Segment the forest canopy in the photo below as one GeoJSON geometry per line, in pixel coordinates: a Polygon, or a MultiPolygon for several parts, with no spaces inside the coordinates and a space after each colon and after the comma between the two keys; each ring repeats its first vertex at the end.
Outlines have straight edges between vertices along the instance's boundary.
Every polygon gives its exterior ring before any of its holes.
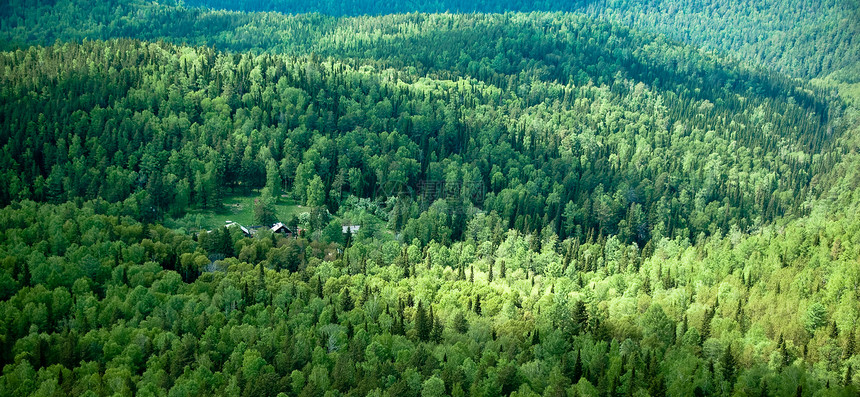
{"type": "Polygon", "coordinates": [[[856,395],[860,386],[857,321],[860,314],[860,78],[855,3],[828,1],[799,4],[754,1],[741,4],[673,2],[432,2],[412,3],[244,1],[13,1],[0,11],[0,380],[0,395],[474,396],[856,395]]]}

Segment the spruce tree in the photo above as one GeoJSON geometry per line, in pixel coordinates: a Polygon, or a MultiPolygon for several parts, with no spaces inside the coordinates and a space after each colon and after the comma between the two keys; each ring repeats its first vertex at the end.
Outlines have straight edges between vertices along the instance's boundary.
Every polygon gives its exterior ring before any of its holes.
{"type": "Polygon", "coordinates": [[[415,322],[414,320],[417,336],[422,341],[428,341],[430,334],[432,330],[431,325],[428,320],[428,316],[423,307],[423,302],[419,302],[416,309],[415,318],[415,322]]]}
{"type": "Polygon", "coordinates": [[[856,352],[856,334],[857,332],[856,329],[853,331],[847,332],[847,339],[846,346],[844,350],[843,359],[850,359],[856,352]]]}
{"type": "Polygon", "coordinates": [[[574,334],[579,334],[585,330],[587,326],[588,322],[588,316],[587,309],[584,302],[580,299],[575,303],[572,315],[573,324],[573,328],[574,334]]]}
{"type": "Polygon", "coordinates": [[[734,378],[736,367],[736,362],[734,357],[731,351],[731,346],[727,346],[724,351],[721,361],[722,366],[723,370],[724,378],[730,382],[734,382],[734,378]]]}
{"type": "Polygon", "coordinates": [[[577,350],[576,361],[573,368],[572,379],[571,379],[574,384],[578,383],[581,378],[583,374],[583,370],[582,359],[581,349],[577,350]]]}
{"type": "Polygon", "coordinates": [[[345,313],[350,311],[354,308],[354,304],[350,294],[350,292],[349,288],[346,288],[341,299],[341,311],[345,313]]]}
{"type": "Polygon", "coordinates": [[[701,339],[702,343],[710,337],[711,321],[713,317],[714,313],[713,309],[707,308],[705,311],[703,321],[701,333],[701,339]]]}
{"type": "Polygon", "coordinates": [[[259,273],[258,280],[260,290],[265,288],[265,275],[264,262],[260,262],[259,265],[259,273]]]}

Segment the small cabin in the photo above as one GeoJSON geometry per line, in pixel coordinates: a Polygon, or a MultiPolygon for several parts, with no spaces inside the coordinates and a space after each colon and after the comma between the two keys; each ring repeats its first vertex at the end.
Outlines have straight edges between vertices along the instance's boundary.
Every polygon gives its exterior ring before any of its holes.
{"type": "Polygon", "coordinates": [[[288,227],[282,223],[278,222],[273,225],[270,229],[272,232],[276,234],[280,234],[284,235],[288,237],[293,235],[293,231],[288,227]]]}

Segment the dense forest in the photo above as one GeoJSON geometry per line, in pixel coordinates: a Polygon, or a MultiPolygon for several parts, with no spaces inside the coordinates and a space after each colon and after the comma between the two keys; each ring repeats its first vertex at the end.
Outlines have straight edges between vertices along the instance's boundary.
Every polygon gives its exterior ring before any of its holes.
{"type": "Polygon", "coordinates": [[[548,2],[299,3],[290,1],[182,2],[45,0],[9,2],[0,17],[0,395],[521,396],[856,395],[860,386],[860,215],[860,57],[856,2],[691,4],[668,1],[552,4],[548,2]],[[209,221],[206,215],[230,214],[235,197],[253,197],[254,232],[209,221]],[[288,202],[295,216],[279,219],[277,208],[288,202]],[[277,221],[292,229],[288,236],[268,230],[277,221]]]}
{"type": "Polygon", "coordinates": [[[631,26],[660,32],[677,39],[701,45],[710,49],[732,50],[737,56],[761,63],[787,74],[809,78],[826,75],[847,67],[856,68],[860,27],[856,22],[860,6],[857,1],[823,0],[808,1],[764,0],[737,2],[708,0],[691,3],[677,0],[555,1],[520,0],[516,1],[481,0],[442,0],[422,2],[401,1],[393,2],[368,2],[359,0],[310,2],[290,0],[190,0],[185,4],[212,7],[218,9],[250,11],[277,11],[287,13],[316,12],[329,15],[374,15],[409,12],[465,12],[502,13],[510,11],[559,11],[578,12],[631,26]]]}

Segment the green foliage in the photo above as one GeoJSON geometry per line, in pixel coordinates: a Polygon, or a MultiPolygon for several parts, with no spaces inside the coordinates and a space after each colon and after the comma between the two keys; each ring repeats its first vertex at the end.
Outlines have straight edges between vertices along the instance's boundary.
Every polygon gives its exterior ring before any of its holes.
{"type": "Polygon", "coordinates": [[[254,205],[254,219],[257,224],[270,225],[277,221],[275,206],[275,197],[272,196],[272,191],[268,186],[263,189],[260,197],[256,201],[254,205]]]}
{"type": "MultiPolygon", "coordinates": [[[[853,382],[852,328],[832,334],[828,324],[841,324],[841,311],[857,311],[857,304],[830,305],[832,290],[813,291],[802,281],[816,272],[835,282],[852,275],[830,260],[835,233],[856,229],[856,220],[824,223],[806,240],[794,241],[800,232],[774,233],[768,227],[760,235],[713,237],[700,247],[666,239],[657,243],[652,257],[642,259],[642,267],[618,272],[605,260],[582,272],[582,286],[567,276],[524,273],[518,251],[507,246],[528,246],[529,236],[512,234],[493,254],[515,268],[505,279],[476,278],[474,284],[459,278],[445,246],[434,243],[427,250],[434,253],[429,269],[422,264],[405,280],[398,276],[400,252],[420,258],[418,246],[395,248],[386,264],[381,248],[367,252],[366,270],[357,273],[307,240],[268,235],[244,237],[222,227],[210,233],[230,241],[251,263],[229,255],[211,263],[206,257],[207,235],[194,238],[154,225],[144,227],[125,214],[126,206],[98,201],[52,205],[27,202],[0,209],[0,225],[14,238],[0,242],[3,268],[17,284],[11,296],[0,303],[5,342],[1,353],[6,367],[0,385],[10,393],[32,394],[40,388],[59,387],[72,392],[92,389],[92,376],[69,376],[67,370],[110,379],[110,390],[168,390],[191,387],[197,393],[216,393],[231,386],[241,394],[308,393],[326,390],[423,394],[434,395],[472,388],[503,394],[517,390],[614,390],[618,393],[728,394],[733,390],[790,390],[850,392],[853,382]],[[714,279],[732,256],[771,246],[791,247],[785,254],[799,263],[820,262],[815,270],[798,266],[762,268],[771,259],[755,254],[736,270],[714,279]],[[808,312],[824,318],[820,328],[807,333],[805,316],[780,316],[783,301],[796,308],[802,298],[819,303],[808,312]],[[79,225],[62,245],[37,243],[51,224],[79,225]],[[765,288],[788,274],[797,272],[778,296],[765,288]],[[700,341],[698,327],[710,316],[710,338],[700,341]],[[645,276],[657,279],[650,295],[639,289],[645,276]],[[737,326],[738,313],[764,313],[747,316],[748,332],[737,326]],[[19,258],[26,258],[33,271],[28,285],[19,258]],[[555,310],[570,320],[570,327],[552,322],[555,310]],[[93,260],[98,252],[108,252],[106,261],[93,260]],[[683,383],[666,374],[686,374],[683,383]],[[829,361],[833,369],[811,369],[829,361]],[[770,340],[765,329],[781,330],[770,340]],[[48,272],[41,268],[61,264],[48,272]],[[674,336],[686,329],[680,341],[674,336]]],[[[459,241],[450,249],[467,261],[475,246],[459,241]]],[[[563,244],[540,255],[562,257],[563,244]]],[[[857,249],[843,234],[843,249],[857,249]]],[[[367,242],[358,241],[353,248],[358,256],[367,242]]],[[[474,260],[479,275],[481,259],[474,260]]]]}
{"type": "Polygon", "coordinates": [[[443,380],[435,376],[429,378],[422,384],[421,393],[421,397],[441,397],[446,396],[445,390],[445,385],[443,380]]]}
{"type": "MultiPolygon", "coordinates": [[[[219,53],[208,47],[191,48],[131,41],[93,42],[24,50],[4,55],[4,85],[0,139],[8,153],[47,153],[39,159],[22,155],[11,168],[17,175],[0,183],[0,204],[23,198],[59,202],[78,197],[120,201],[141,193],[142,217],[149,221],[191,209],[220,209],[227,194],[243,194],[268,185],[273,198],[285,187],[300,203],[337,212],[345,196],[373,197],[397,187],[420,194],[422,180],[480,187],[487,194],[450,200],[400,200],[395,225],[407,240],[447,242],[462,239],[473,206],[496,213],[502,227],[537,234],[547,225],[560,239],[617,234],[623,243],[645,244],[654,236],[698,238],[736,225],[745,230],[787,214],[801,213],[810,181],[839,157],[817,155],[830,147],[826,93],[822,89],[769,72],[749,68],[654,36],[573,15],[528,15],[390,16],[342,21],[357,33],[344,38],[329,29],[338,20],[295,17],[267,26],[266,33],[308,32],[286,50],[273,45],[265,55],[219,53]],[[279,51],[306,55],[302,42],[330,43],[317,50],[330,60],[272,54],[279,51]],[[384,46],[373,40],[383,30],[401,31],[384,46]],[[394,83],[380,70],[395,65],[404,84],[394,83]],[[497,50],[483,44],[489,41],[501,43],[497,50]],[[89,67],[95,62],[103,63],[103,71],[89,67]],[[41,131],[54,131],[50,142],[41,131]],[[28,95],[38,86],[42,95],[28,95]]],[[[198,33],[199,43],[237,50],[252,48],[241,42],[207,41],[219,36],[200,26],[197,32],[186,29],[163,30],[165,35],[185,42],[198,33]],[[169,36],[184,31],[191,36],[169,36]]],[[[235,29],[231,22],[259,23],[264,16],[219,15],[208,20],[235,29]]],[[[173,22],[204,12],[172,9],[173,22]]],[[[272,213],[265,200],[255,207],[265,218],[272,213]]],[[[143,19],[162,14],[139,13],[143,19]]]]}
{"type": "MultiPolygon", "coordinates": [[[[0,395],[575,395],[856,395],[858,293],[860,132],[852,63],[857,61],[850,6],[827,1],[809,6],[769,3],[681,5],[674,1],[552,4],[537,2],[459,2],[452,10],[562,9],[584,13],[418,14],[348,17],[214,11],[145,1],[39,1],[29,4],[14,0],[0,15],[0,140],[0,395]],[[239,214],[255,224],[283,221],[297,234],[279,235],[262,228],[252,235],[222,221],[239,214]],[[637,29],[643,27],[704,46],[705,50],[637,29]],[[356,234],[341,233],[344,224],[361,226],[356,234]],[[727,49],[744,63],[710,50],[727,49]]],[[[334,7],[332,2],[271,1],[230,3],[240,8],[334,7]]],[[[345,3],[333,14],[376,13],[381,3],[345,3]]],[[[411,6],[432,10],[447,2],[411,6]]]]}
{"type": "Polygon", "coordinates": [[[805,326],[808,333],[813,333],[820,327],[827,323],[827,310],[825,306],[818,302],[811,304],[807,310],[805,318],[805,326]]]}

